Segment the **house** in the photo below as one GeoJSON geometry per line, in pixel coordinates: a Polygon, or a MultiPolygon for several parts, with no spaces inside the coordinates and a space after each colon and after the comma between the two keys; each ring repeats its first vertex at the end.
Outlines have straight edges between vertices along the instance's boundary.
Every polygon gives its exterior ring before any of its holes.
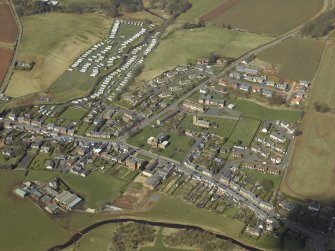
{"type": "Polygon", "coordinates": [[[200,90],[199,90],[201,94],[207,94],[209,90],[208,89],[207,87],[201,87],[200,90]]]}
{"type": "Polygon", "coordinates": [[[316,213],[320,211],[321,207],[320,203],[316,202],[317,201],[312,201],[308,206],[308,210],[312,212],[316,213]]]}
{"type": "Polygon", "coordinates": [[[249,92],[250,90],[250,86],[246,84],[241,84],[239,87],[239,89],[245,92],[249,92]]]}
{"type": "Polygon", "coordinates": [[[14,149],[12,148],[7,148],[3,150],[2,153],[3,155],[9,158],[15,157],[16,154],[14,149]]]}
{"type": "Polygon", "coordinates": [[[257,86],[253,86],[252,91],[254,93],[261,93],[262,89],[261,87],[257,86]]]}
{"type": "Polygon", "coordinates": [[[245,231],[251,235],[258,237],[261,235],[262,231],[260,228],[255,228],[248,226],[247,226],[245,230],[245,231]]]}
{"type": "Polygon", "coordinates": [[[198,112],[204,112],[204,107],[201,105],[194,103],[190,101],[187,100],[183,102],[183,107],[190,110],[198,112]]]}
{"type": "Polygon", "coordinates": [[[271,98],[273,95],[273,91],[265,89],[262,90],[262,95],[266,97],[271,98]]]}
{"type": "Polygon", "coordinates": [[[264,201],[260,201],[259,205],[260,207],[261,208],[269,211],[274,210],[274,206],[270,203],[264,201]]]}
{"type": "Polygon", "coordinates": [[[282,200],[279,204],[279,206],[285,210],[289,211],[293,211],[295,207],[294,205],[289,202],[285,200],[283,202],[282,200]]]}
{"type": "Polygon", "coordinates": [[[210,122],[206,121],[202,119],[199,120],[195,114],[193,117],[193,125],[205,128],[209,128],[210,126],[210,122]]]}
{"type": "Polygon", "coordinates": [[[282,136],[282,135],[277,132],[273,132],[270,134],[270,138],[275,141],[281,143],[282,143],[286,142],[286,138],[282,136]]]}
{"type": "Polygon", "coordinates": [[[268,150],[264,149],[263,148],[260,152],[260,154],[262,157],[267,159],[268,157],[269,159],[270,153],[268,150]]]}
{"type": "Polygon", "coordinates": [[[51,170],[55,168],[55,162],[52,160],[47,160],[45,166],[46,169],[51,170]]]}
{"type": "Polygon", "coordinates": [[[26,186],[22,185],[18,187],[15,189],[15,194],[22,198],[26,197],[29,193],[29,191],[24,187],[26,186]]]}
{"type": "Polygon", "coordinates": [[[129,169],[134,171],[134,170],[138,169],[138,161],[135,159],[131,157],[130,157],[126,159],[125,163],[126,165],[129,169]]]}
{"type": "Polygon", "coordinates": [[[224,78],[220,78],[218,81],[218,84],[222,86],[227,86],[227,82],[224,78]]]}
{"type": "Polygon", "coordinates": [[[303,99],[301,97],[297,97],[293,99],[292,98],[291,105],[300,105],[303,99]]]}
{"type": "Polygon", "coordinates": [[[271,123],[270,121],[267,121],[263,122],[261,129],[261,132],[266,133],[268,133],[270,129],[272,124],[271,123]]]}
{"type": "Polygon", "coordinates": [[[300,80],[299,83],[300,86],[307,88],[310,86],[310,82],[305,80],[300,80]]]}
{"type": "Polygon", "coordinates": [[[287,91],[288,89],[288,84],[286,83],[280,83],[276,85],[276,88],[280,90],[287,91]]]}

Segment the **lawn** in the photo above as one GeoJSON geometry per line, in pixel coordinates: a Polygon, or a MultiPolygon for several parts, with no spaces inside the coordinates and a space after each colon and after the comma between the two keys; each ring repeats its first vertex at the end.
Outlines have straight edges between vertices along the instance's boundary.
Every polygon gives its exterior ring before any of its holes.
{"type": "MultiPolygon", "coordinates": [[[[30,15],[21,19],[23,26],[23,35],[20,47],[18,58],[22,60],[33,61],[36,63],[32,71],[15,71],[15,72],[6,91],[8,95],[16,97],[47,89],[56,79],[60,77],[70,64],[79,56],[81,52],[87,49],[97,42],[103,39],[108,33],[113,22],[113,19],[99,14],[76,14],[54,13],[37,15],[30,15]]],[[[75,88],[70,85],[69,87],[63,86],[67,93],[71,93],[75,88]]]]}
{"type": "MultiPolygon", "coordinates": [[[[91,173],[87,178],[71,174],[62,174],[58,175],[74,192],[80,195],[84,198],[87,207],[96,208],[103,203],[112,201],[118,197],[122,189],[127,183],[126,181],[110,176],[105,175],[98,173],[91,173]]],[[[29,173],[25,180],[36,180],[47,181],[57,175],[57,173],[48,171],[29,171],[29,173]]]]}
{"type": "Polygon", "coordinates": [[[335,120],[333,114],[324,114],[315,112],[313,105],[314,101],[318,101],[327,104],[334,108],[335,87],[335,74],[333,62],[335,55],[335,43],[329,42],[326,46],[325,52],[313,86],[310,103],[304,117],[300,128],[302,135],[297,138],[289,165],[284,177],[281,188],[283,192],[287,193],[292,196],[302,199],[313,199],[328,203],[333,203],[335,196],[335,179],[334,175],[335,169],[334,165],[335,161],[334,148],[335,150],[335,135],[334,126],[335,120]]]}
{"type": "Polygon", "coordinates": [[[228,25],[229,24],[233,27],[242,28],[252,32],[272,34],[275,35],[279,35],[289,31],[299,26],[308,21],[322,9],[323,5],[323,0],[245,0],[241,0],[230,8],[223,10],[221,14],[217,16],[213,16],[210,22],[221,25],[224,24],[228,25]]]}
{"type": "Polygon", "coordinates": [[[199,0],[189,0],[191,1],[188,1],[192,3],[192,7],[187,12],[183,13],[178,17],[176,21],[179,22],[188,22],[193,21],[205,14],[209,11],[213,9],[219,5],[227,1],[225,0],[213,0],[209,1],[199,0]]]}
{"type": "Polygon", "coordinates": [[[306,39],[296,38],[290,38],[277,45],[274,46],[264,51],[256,56],[263,61],[271,62],[271,63],[280,65],[279,76],[283,78],[291,79],[296,80],[307,80],[311,81],[314,77],[321,59],[324,47],[324,42],[319,40],[306,39]]]}
{"type": "Polygon", "coordinates": [[[75,108],[73,107],[69,107],[62,113],[60,117],[66,120],[75,121],[80,121],[85,117],[88,112],[88,110],[84,109],[75,108]]]}
{"type": "Polygon", "coordinates": [[[211,128],[208,129],[200,127],[193,125],[193,116],[191,115],[187,115],[183,120],[180,126],[180,128],[189,130],[201,132],[206,131],[213,133],[219,136],[224,138],[228,138],[229,137],[238,121],[238,120],[229,119],[206,116],[198,116],[198,119],[203,119],[211,123],[211,128]],[[219,126],[216,128],[214,128],[214,124],[215,125],[219,126]]]}
{"type": "Polygon", "coordinates": [[[163,72],[178,65],[186,64],[190,60],[194,60],[201,57],[208,57],[213,52],[220,54],[221,56],[234,57],[239,57],[248,51],[272,40],[273,38],[266,36],[248,33],[247,32],[243,33],[221,28],[213,25],[209,24],[204,28],[193,30],[177,30],[161,41],[157,48],[149,55],[145,63],[145,67],[143,73],[139,76],[139,80],[149,80],[163,72]]]}
{"type": "Polygon", "coordinates": [[[300,120],[301,116],[302,115],[300,111],[292,110],[271,109],[248,100],[238,100],[236,103],[237,105],[235,109],[242,113],[243,116],[245,117],[262,120],[273,120],[271,121],[280,120],[290,122],[296,122],[300,120]]]}
{"type": "Polygon", "coordinates": [[[177,161],[182,161],[186,156],[186,155],[195,142],[194,143],[194,139],[184,135],[178,135],[176,132],[161,128],[154,128],[148,127],[144,128],[140,133],[127,140],[128,143],[137,147],[142,147],[143,149],[152,151],[154,153],[173,159],[177,161]],[[166,149],[155,149],[150,146],[147,142],[148,138],[152,136],[158,136],[161,132],[170,136],[168,140],[170,143],[166,149]]]}
{"type": "Polygon", "coordinates": [[[1,250],[24,250],[29,251],[42,250],[46,250],[52,246],[66,241],[69,237],[67,233],[43,211],[32,202],[27,199],[22,199],[16,196],[12,191],[15,185],[21,183],[24,177],[24,171],[0,171],[0,182],[1,186],[0,197],[0,205],[1,225],[0,236],[1,250]],[[18,242],[18,236],[20,236],[20,240],[18,242]]]}
{"type": "Polygon", "coordinates": [[[241,145],[245,147],[248,147],[251,143],[257,131],[261,121],[247,118],[241,118],[235,127],[229,139],[230,142],[235,143],[239,141],[241,141],[241,145]]]}

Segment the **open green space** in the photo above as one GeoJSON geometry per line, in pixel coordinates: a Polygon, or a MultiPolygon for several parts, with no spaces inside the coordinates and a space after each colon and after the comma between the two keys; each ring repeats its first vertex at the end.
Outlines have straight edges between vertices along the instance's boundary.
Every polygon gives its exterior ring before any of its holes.
{"type": "Polygon", "coordinates": [[[86,115],[88,112],[88,110],[84,109],[77,108],[73,107],[69,107],[62,113],[60,117],[66,120],[75,121],[79,121],[83,119],[86,115]]]}
{"type": "Polygon", "coordinates": [[[148,127],[144,128],[141,132],[127,140],[128,143],[137,147],[142,147],[143,149],[152,151],[154,153],[173,159],[177,161],[182,161],[185,157],[189,150],[194,144],[194,139],[184,135],[180,135],[176,132],[161,128],[154,128],[148,126],[148,127]],[[161,133],[163,133],[170,136],[168,140],[170,143],[165,149],[152,148],[147,142],[148,138],[152,136],[155,137],[161,133]]]}
{"type": "Polygon", "coordinates": [[[210,20],[212,23],[230,25],[234,28],[242,28],[252,32],[272,34],[275,35],[279,35],[289,31],[299,26],[308,21],[318,13],[323,8],[323,1],[319,0],[273,0],[242,0],[228,9],[222,11],[222,14],[210,20]]]}
{"type": "Polygon", "coordinates": [[[235,144],[240,144],[245,147],[248,147],[251,143],[257,131],[261,121],[247,118],[241,118],[238,122],[233,131],[229,139],[229,141],[234,143],[235,144]]]}
{"type": "Polygon", "coordinates": [[[200,132],[207,131],[211,133],[213,133],[223,138],[227,138],[229,137],[238,121],[238,120],[223,118],[207,116],[197,116],[198,119],[202,119],[206,121],[210,122],[211,126],[210,128],[204,128],[197,126],[193,125],[193,116],[191,115],[187,115],[183,120],[179,128],[181,128],[187,130],[196,131],[200,132]]]}
{"type": "Polygon", "coordinates": [[[86,206],[89,207],[96,208],[100,206],[104,203],[112,201],[118,197],[123,187],[128,184],[128,182],[114,177],[105,175],[98,173],[92,173],[86,177],[83,177],[72,174],[58,174],[54,172],[44,171],[34,171],[30,170],[28,176],[24,179],[28,180],[47,181],[58,175],[70,188],[72,190],[79,195],[81,195],[85,200],[86,206]]]}
{"type": "Polygon", "coordinates": [[[290,38],[277,45],[274,46],[264,51],[257,55],[258,59],[280,65],[279,76],[283,78],[295,80],[307,80],[311,81],[314,77],[321,59],[324,47],[324,42],[319,40],[306,39],[296,38],[290,38]]]}
{"type": "MultiPolygon", "coordinates": [[[[81,53],[106,37],[113,22],[112,18],[95,13],[85,14],[77,15],[79,14],[52,13],[25,16],[21,19],[23,26],[23,36],[20,45],[18,59],[35,62],[34,68],[30,71],[15,71],[7,88],[6,93],[11,96],[17,97],[47,89],[52,83],[58,79],[81,53]]],[[[64,85],[61,90],[63,94],[73,94],[78,88],[82,88],[81,84],[75,85],[74,81],[68,85],[64,85]]]]}
{"type": "Polygon", "coordinates": [[[243,116],[245,117],[262,120],[271,120],[273,121],[278,120],[290,122],[295,122],[299,121],[302,115],[300,111],[292,110],[273,109],[263,106],[251,101],[241,99],[236,102],[237,105],[235,109],[242,113],[243,116]]]}
{"type": "Polygon", "coordinates": [[[273,182],[274,186],[276,189],[279,188],[282,177],[282,175],[276,175],[266,174],[256,171],[245,168],[243,168],[242,171],[249,176],[254,178],[259,181],[261,181],[265,179],[270,180],[273,182]]]}
{"type": "Polygon", "coordinates": [[[149,80],[158,75],[166,70],[176,67],[178,65],[185,65],[190,60],[195,60],[202,57],[208,57],[213,52],[214,52],[222,56],[233,57],[239,57],[248,51],[261,45],[271,41],[273,38],[267,36],[243,32],[243,33],[221,28],[210,24],[204,28],[192,30],[177,30],[161,41],[158,46],[148,57],[145,63],[145,67],[143,72],[139,77],[140,80],[144,79],[149,80]]]}
{"type": "Polygon", "coordinates": [[[0,228],[1,250],[24,250],[29,251],[42,250],[46,250],[52,246],[64,242],[69,238],[68,234],[41,209],[28,199],[23,199],[16,196],[13,191],[15,186],[23,181],[24,177],[24,171],[0,171],[0,182],[1,186],[0,197],[1,230],[0,228]],[[48,238],[47,236],[52,236],[52,238],[48,238]],[[19,242],[18,240],[18,236],[20,236],[19,242]]]}
{"type": "Polygon", "coordinates": [[[192,6],[187,12],[183,13],[178,17],[176,21],[179,22],[188,22],[193,21],[198,18],[205,14],[209,11],[213,9],[219,5],[227,1],[225,0],[213,0],[209,1],[197,0],[190,0],[188,1],[192,3],[192,6]]]}
{"type": "Polygon", "coordinates": [[[283,192],[295,197],[302,199],[313,199],[332,204],[335,198],[335,179],[334,175],[335,167],[334,168],[335,158],[334,152],[335,146],[335,135],[334,126],[335,120],[333,114],[324,114],[315,111],[313,103],[317,101],[327,105],[334,109],[335,87],[335,74],[334,67],[335,45],[332,41],[326,44],[325,51],[312,88],[312,92],[309,106],[304,115],[300,128],[302,135],[297,137],[290,162],[287,170],[285,173],[281,188],[283,192]]]}

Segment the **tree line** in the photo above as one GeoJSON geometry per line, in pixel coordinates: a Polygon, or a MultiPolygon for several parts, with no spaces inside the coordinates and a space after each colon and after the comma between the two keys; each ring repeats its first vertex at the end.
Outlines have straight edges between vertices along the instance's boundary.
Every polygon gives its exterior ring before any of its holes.
{"type": "Polygon", "coordinates": [[[335,27],[335,9],[333,9],[329,11],[325,13],[324,13],[314,20],[304,25],[304,26],[302,30],[302,35],[314,37],[314,38],[318,37],[322,37],[328,35],[335,27]]]}

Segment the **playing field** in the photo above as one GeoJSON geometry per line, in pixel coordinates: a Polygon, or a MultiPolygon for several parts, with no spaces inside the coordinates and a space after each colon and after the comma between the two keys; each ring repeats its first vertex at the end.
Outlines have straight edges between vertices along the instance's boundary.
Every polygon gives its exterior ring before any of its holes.
{"type": "Polygon", "coordinates": [[[335,119],[333,114],[325,114],[314,112],[313,102],[317,101],[325,103],[334,108],[335,88],[335,74],[333,62],[335,55],[335,44],[333,42],[326,44],[325,52],[313,86],[310,104],[302,121],[301,129],[302,135],[297,138],[296,142],[289,166],[284,176],[281,188],[283,192],[302,199],[313,199],[331,203],[335,200],[335,157],[334,153],[335,145],[335,133],[334,129],[335,119]]]}
{"type": "Polygon", "coordinates": [[[16,184],[22,182],[24,175],[24,171],[0,171],[0,185],[1,183],[0,198],[1,201],[0,206],[1,224],[0,233],[1,239],[0,241],[1,245],[0,250],[24,250],[29,251],[42,250],[46,250],[52,246],[66,241],[69,237],[65,231],[44,212],[28,199],[21,199],[14,194],[12,190],[16,184]],[[20,237],[18,242],[18,236],[20,237]]]}
{"type": "Polygon", "coordinates": [[[158,75],[166,70],[182,64],[185,65],[188,60],[195,60],[201,57],[208,57],[213,52],[217,53],[222,56],[233,57],[239,57],[248,51],[272,40],[272,37],[248,33],[242,33],[220,28],[213,25],[208,25],[204,28],[193,30],[179,30],[173,33],[160,42],[159,46],[148,57],[145,62],[145,68],[143,72],[139,77],[140,81],[142,79],[148,80],[158,75]]]}
{"type": "Polygon", "coordinates": [[[33,61],[36,63],[32,71],[16,71],[13,76],[7,89],[6,93],[11,96],[16,97],[47,89],[67,68],[82,52],[90,47],[95,43],[103,39],[108,33],[113,21],[112,18],[97,14],[83,14],[79,16],[77,14],[49,13],[46,15],[34,15],[22,18],[23,30],[23,35],[18,57],[20,59],[28,61],[33,61]]]}
{"type": "Polygon", "coordinates": [[[13,50],[9,48],[4,48],[0,46],[0,80],[0,84],[1,84],[6,74],[8,68],[11,62],[11,61],[13,54],[13,50]]]}
{"type": "Polygon", "coordinates": [[[237,105],[235,109],[241,112],[244,117],[252,118],[260,120],[269,120],[273,121],[278,120],[290,122],[295,122],[299,121],[301,117],[301,111],[291,110],[272,109],[247,100],[238,100],[236,103],[237,105]]]}
{"type": "Polygon", "coordinates": [[[70,107],[69,107],[62,113],[60,117],[67,120],[74,121],[79,121],[83,119],[88,112],[89,111],[85,109],[81,109],[70,107]]]}
{"type": "Polygon", "coordinates": [[[228,0],[213,0],[209,1],[199,0],[189,0],[191,1],[188,1],[192,3],[192,7],[187,12],[183,13],[178,17],[176,21],[179,22],[188,22],[193,21],[197,19],[211,10],[214,9],[221,4],[227,1],[228,0]]]}
{"type": "Polygon", "coordinates": [[[208,21],[221,25],[223,24],[238,28],[242,28],[252,32],[263,33],[278,35],[282,34],[291,30],[307,21],[317,14],[323,7],[323,0],[239,0],[229,0],[224,6],[219,6],[218,10],[214,10],[205,15],[202,19],[208,21]]]}
{"type": "Polygon", "coordinates": [[[257,55],[258,59],[280,65],[279,77],[286,78],[296,80],[307,80],[311,81],[313,78],[320,62],[322,55],[324,47],[324,42],[319,40],[305,39],[295,38],[291,38],[281,43],[266,50],[257,55]]]}
{"type": "Polygon", "coordinates": [[[17,38],[18,32],[18,28],[10,7],[8,3],[6,2],[1,2],[0,0],[0,42],[11,43],[15,42],[17,38]]]}

